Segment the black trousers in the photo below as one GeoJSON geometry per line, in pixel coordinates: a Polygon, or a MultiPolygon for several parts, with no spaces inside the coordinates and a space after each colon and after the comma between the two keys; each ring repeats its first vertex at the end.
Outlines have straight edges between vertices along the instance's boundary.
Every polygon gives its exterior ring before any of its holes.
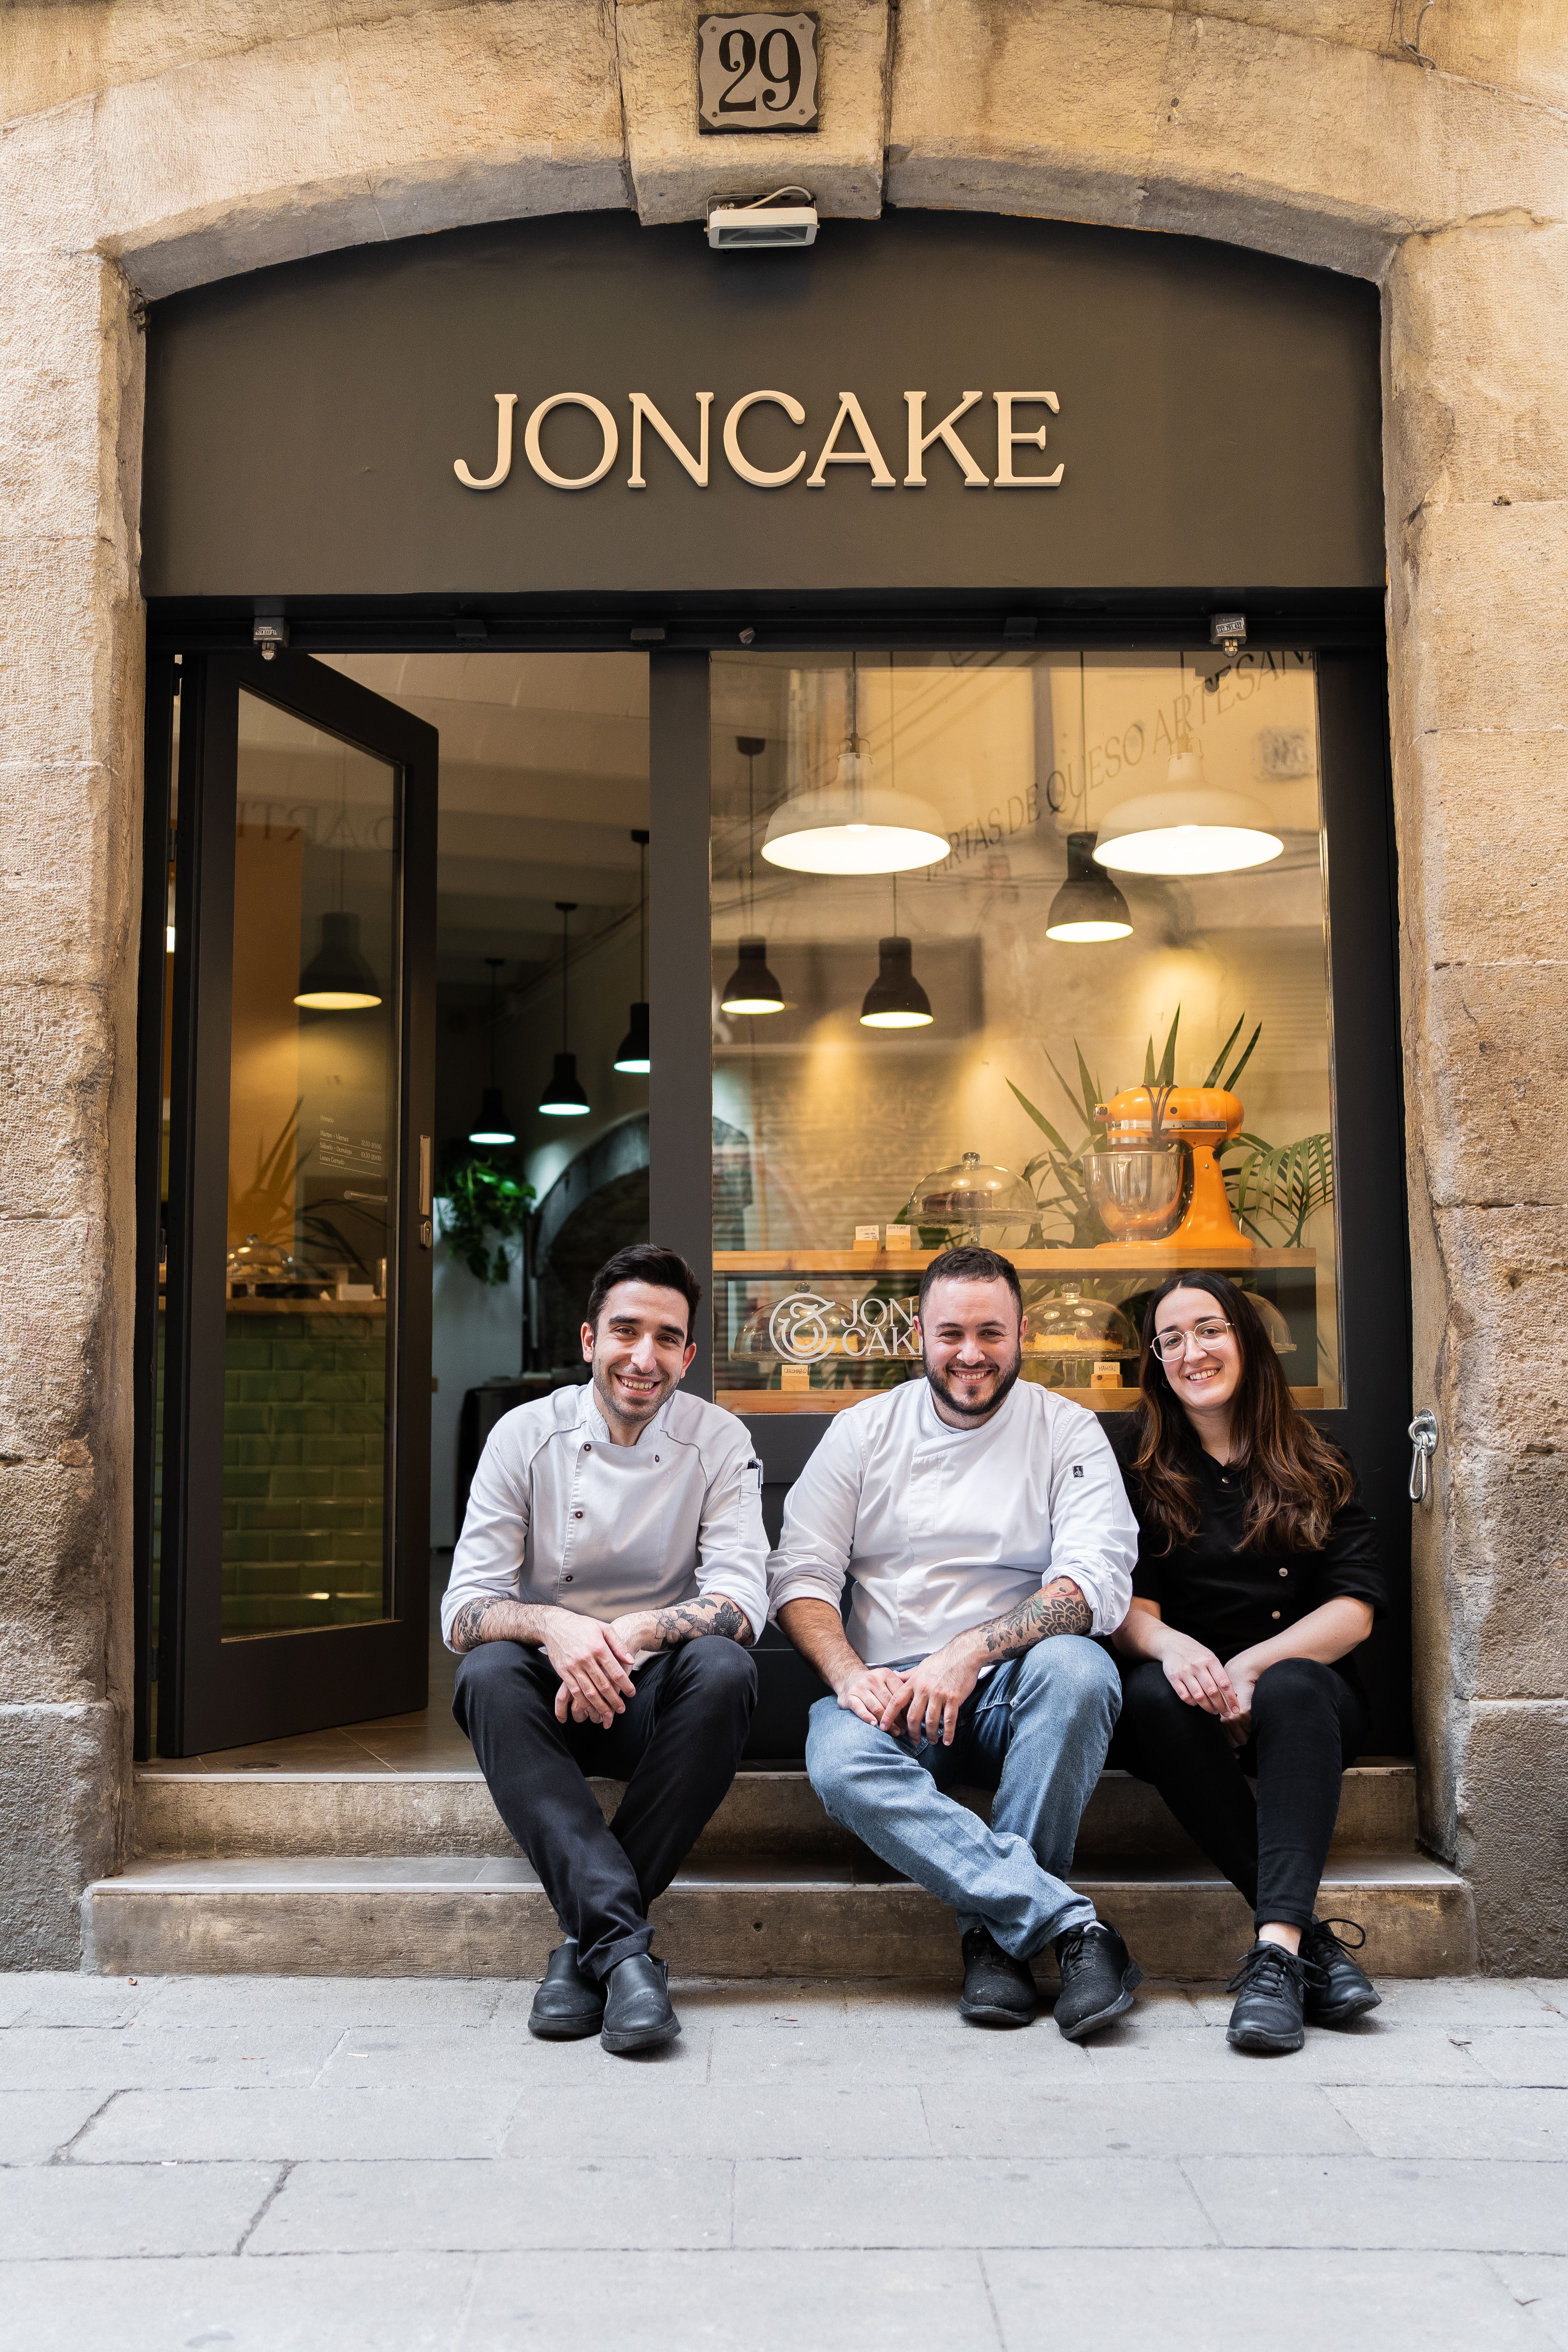
{"type": "Polygon", "coordinates": [[[1310,1925],[1336,1820],[1343,1769],[1357,1754],[1367,1726],[1363,1704],[1354,1688],[1329,1666],[1306,1659],[1286,1659],[1266,1669],[1254,1686],[1251,1738],[1245,1748],[1234,1748],[1219,1720],[1179,1697],[1156,1660],[1121,1661],[1123,1706],[1111,1760],[1154,1784],[1181,1825],[1254,1907],[1255,1926],[1272,1921],[1304,1928],[1310,1925]]]}
{"type": "Polygon", "coordinates": [[[756,1668],[750,1654],[727,1638],[706,1634],[658,1655],[635,1673],[636,1695],[609,1727],[557,1722],[553,1709],[560,1680],[542,1650],[508,1641],[481,1643],[460,1657],[452,1713],[470,1741],[500,1816],[536,1869],[566,1937],[577,1940],[579,1965],[597,1978],[652,1944],[647,1908],[671,1880],[730,1786],[745,1742],[756,1695],[756,1668]],[[588,1775],[624,1780],[627,1785],[613,1822],[605,1824],[588,1775]]]}

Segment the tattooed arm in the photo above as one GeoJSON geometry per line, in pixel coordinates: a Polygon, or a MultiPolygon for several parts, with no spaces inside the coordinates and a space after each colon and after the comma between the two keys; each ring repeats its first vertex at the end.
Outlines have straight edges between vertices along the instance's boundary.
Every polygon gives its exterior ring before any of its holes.
{"type": "Polygon", "coordinates": [[[487,1642],[510,1641],[542,1649],[561,1680],[554,1711],[563,1722],[569,1706],[577,1721],[591,1720],[606,1728],[636,1690],[631,1673],[634,1653],[614,1625],[568,1610],[479,1595],[459,1606],[449,1627],[449,1646],[461,1654],[487,1642]]]}
{"type": "Polygon", "coordinates": [[[925,1659],[909,1675],[905,1690],[882,1716],[882,1727],[905,1734],[915,1742],[952,1744],[961,1707],[973,1689],[983,1669],[1022,1654],[1043,1640],[1059,1633],[1088,1634],[1093,1622],[1090,1607],[1074,1580],[1059,1576],[1010,1612],[966,1631],[925,1659]]]}
{"type": "Polygon", "coordinates": [[[716,1635],[749,1647],[754,1639],[751,1620],[741,1606],[721,1593],[709,1593],[657,1612],[631,1612],[614,1621],[614,1629],[632,1651],[669,1649],[700,1636],[716,1635]]]}

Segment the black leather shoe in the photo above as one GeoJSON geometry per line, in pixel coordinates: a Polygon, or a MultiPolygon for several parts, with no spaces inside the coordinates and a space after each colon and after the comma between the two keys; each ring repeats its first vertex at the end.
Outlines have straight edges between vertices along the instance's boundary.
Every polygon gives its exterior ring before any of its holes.
{"type": "Polygon", "coordinates": [[[668,1994],[668,1965],[647,1953],[630,1957],[611,1969],[606,1979],[604,2021],[600,2036],[603,2048],[615,2054],[628,2054],[662,2045],[679,2035],[681,2028],[668,1994]]]}
{"type": "Polygon", "coordinates": [[[963,1933],[961,1948],[964,1966],[963,1988],[959,2001],[959,2013],[966,2019],[991,2026],[1014,2027],[1027,2025],[1037,2017],[1038,2004],[1037,1988],[1027,1962],[1011,1956],[1001,1948],[984,1925],[963,1933]]]}
{"type": "Polygon", "coordinates": [[[1301,2049],[1304,2040],[1303,2009],[1307,1980],[1307,1965],[1303,1958],[1276,1944],[1258,1942],[1244,1956],[1226,1990],[1238,1993],[1227,2029],[1227,2042],[1236,2049],[1260,2054],[1289,2053],[1301,2049]]]}
{"type": "Polygon", "coordinates": [[[1132,2007],[1134,1991],[1142,1980],[1142,1970],[1131,1958],[1121,1935],[1107,1923],[1094,1921],[1054,1939],[1062,1984],[1055,2005],[1055,2019],[1065,2038],[1077,2042],[1124,2015],[1132,2007]]]}
{"type": "Polygon", "coordinates": [[[577,1945],[566,1942],[550,1955],[545,1974],[538,1987],[528,2020],[529,2031],[538,2038],[562,2040],[586,2038],[601,2030],[605,1999],[603,1989],[577,1965],[577,1945]]]}
{"type": "Polygon", "coordinates": [[[1308,2024],[1332,2025],[1347,2022],[1380,2005],[1381,1996],[1334,1929],[1352,1929],[1356,1936],[1355,1951],[1364,1947],[1365,1936],[1359,1924],[1343,1918],[1325,1922],[1314,1917],[1301,1939],[1301,1957],[1308,1966],[1303,2015],[1308,2024]]]}

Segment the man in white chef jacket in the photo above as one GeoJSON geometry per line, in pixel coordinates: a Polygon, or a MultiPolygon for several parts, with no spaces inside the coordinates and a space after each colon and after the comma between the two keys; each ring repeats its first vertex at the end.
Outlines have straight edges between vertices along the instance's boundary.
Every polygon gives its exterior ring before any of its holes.
{"type": "Polygon", "coordinates": [[[442,1610],[443,1637],[459,1655],[454,1705],[502,1818],[537,1871],[567,1938],[552,1956],[528,2022],[541,2038],[576,2039],[595,2032],[618,2054],[656,2046],[679,2032],[647,1915],[729,1788],[744,1745],[756,1694],[752,1645],[768,1614],[760,1470],[744,1423],[718,1406],[676,1391],[696,1351],[690,1335],[701,1289],[682,1257],[650,1243],[617,1252],[594,1278],[581,1338],[592,1381],[516,1408],[495,1425],[477,1469],[442,1610]],[[604,1822],[589,1775],[627,1782],[613,1823],[604,1822]]]}
{"type": "Polygon", "coordinates": [[[1018,1276],[1009,1261],[986,1248],[963,1246],[935,1257],[921,1281],[919,1327],[925,1375],[837,1413],[787,1497],[781,1544],[770,1563],[771,1602],[780,1623],[834,1694],[812,1706],[805,1761],[825,1808],[885,1860],[951,1905],[957,1914],[965,1978],[961,2013],[984,2024],[1026,2025],[1037,2011],[1030,1958],[1052,1945],[1061,1975],[1056,2021],[1078,2041],[1130,2010],[1141,1975],[1121,1937],[1067,1881],[1080,1815],[1102,1766],[1121,1703],[1117,1669],[1092,1636],[1114,1632],[1129,1609],[1138,1532],[1113,1453],[1094,1415],[1019,1376],[1025,1325],[1018,1276]],[[947,1792],[962,1783],[994,1790],[990,1827],[947,1792]]]}

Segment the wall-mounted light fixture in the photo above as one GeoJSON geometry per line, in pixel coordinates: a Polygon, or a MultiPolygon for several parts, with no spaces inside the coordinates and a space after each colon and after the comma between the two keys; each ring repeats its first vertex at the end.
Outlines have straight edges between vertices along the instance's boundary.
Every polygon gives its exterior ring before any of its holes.
{"type": "Polygon", "coordinates": [[[747,202],[730,196],[708,199],[706,209],[708,243],[714,251],[811,246],[816,240],[819,221],[811,193],[803,187],[787,186],[747,202]],[[791,197],[800,200],[793,205],[782,201],[791,197]]]}

